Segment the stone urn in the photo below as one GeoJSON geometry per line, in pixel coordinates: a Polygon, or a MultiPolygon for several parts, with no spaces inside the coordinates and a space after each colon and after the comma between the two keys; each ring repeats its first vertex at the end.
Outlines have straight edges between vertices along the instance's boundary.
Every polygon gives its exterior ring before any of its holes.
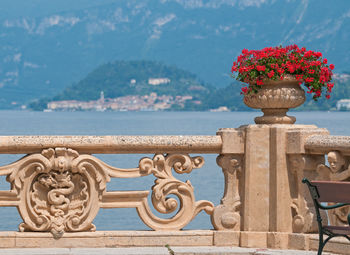
{"type": "Polygon", "coordinates": [[[260,90],[256,93],[245,95],[244,99],[244,103],[249,107],[256,109],[261,109],[264,114],[263,116],[255,118],[255,124],[292,124],[296,122],[296,118],[292,116],[289,116],[285,113],[291,108],[295,108],[299,106],[304,103],[306,99],[304,90],[300,86],[298,81],[292,76],[285,76],[283,80],[278,81],[270,80],[264,81],[264,85],[262,85],[260,90]]]}

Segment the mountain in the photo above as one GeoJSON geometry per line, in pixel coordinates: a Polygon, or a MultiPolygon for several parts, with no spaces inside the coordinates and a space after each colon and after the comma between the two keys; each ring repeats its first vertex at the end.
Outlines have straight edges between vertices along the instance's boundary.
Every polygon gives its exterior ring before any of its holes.
{"type": "Polygon", "coordinates": [[[138,60],[142,59],[158,61],[184,69],[196,74],[199,78],[220,88],[230,85],[230,67],[233,60],[243,48],[258,49],[268,46],[285,45],[295,43],[306,48],[321,51],[336,67],[335,72],[350,71],[350,51],[348,46],[350,37],[350,2],[346,0],[329,1],[325,0],[287,0],[283,1],[269,0],[124,0],[117,1],[109,0],[90,1],[86,0],[55,0],[51,1],[41,0],[2,0],[0,4],[0,61],[0,108],[12,108],[43,96],[51,97],[59,93],[72,84],[77,82],[101,64],[118,60],[138,60]]]}

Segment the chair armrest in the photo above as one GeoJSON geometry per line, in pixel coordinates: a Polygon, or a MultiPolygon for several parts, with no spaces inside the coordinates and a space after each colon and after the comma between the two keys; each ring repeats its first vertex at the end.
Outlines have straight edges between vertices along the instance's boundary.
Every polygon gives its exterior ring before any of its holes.
{"type": "MultiPolygon", "coordinates": [[[[319,208],[324,209],[322,210],[327,210],[334,209],[348,205],[350,205],[350,203],[339,203],[334,205],[330,205],[326,206],[319,203],[318,204],[319,208]]],[[[350,215],[348,215],[348,221],[350,216],[350,215]]]]}

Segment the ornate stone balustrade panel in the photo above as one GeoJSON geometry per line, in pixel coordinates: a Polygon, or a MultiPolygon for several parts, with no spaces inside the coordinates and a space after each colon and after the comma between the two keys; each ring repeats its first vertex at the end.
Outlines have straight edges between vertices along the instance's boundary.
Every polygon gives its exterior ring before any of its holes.
{"type": "Polygon", "coordinates": [[[305,142],[305,150],[310,154],[326,154],[331,151],[341,151],[343,155],[348,156],[350,156],[350,136],[344,136],[322,135],[313,135],[309,137],[308,137],[306,141],[305,142]]]}
{"type": "Polygon", "coordinates": [[[213,214],[214,206],[211,202],[203,200],[199,201],[195,200],[193,187],[189,181],[183,182],[173,177],[172,170],[179,174],[190,173],[193,169],[202,167],[205,160],[201,157],[191,157],[187,154],[156,154],[153,159],[149,158],[142,158],[139,163],[139,167],[130,169],[123,169],[110,166],[93,156],[86,154],[80,154],[75,150],[69,148],[57,147],[45,149],[38,153],[30,154],[9,165],[0,167],[0,175],[7,175],[7,181],[11,183],[11,191],[0,191],[0,206],[17,206],[23,221],[19,227],[20,231],[49,231],[57,238],[61,237],[64,232],[85,231],[94,231],[95,227],[92,223],[100,208],[112,208],[131,207],[136,208],[141,219],[151,228],[155,230],[178,230],[186,226],[202,209],[209,214],[213,214]],[[168,219],[163,219],[154,215],[150,209],[147,198],[150,191],[122,191],[106,192],[106,184],[113,178],[132,178],[152,175],[156,177],[155,184],[152,188],[151,202],[154,207],[158,212],[165,214],[175,212],[175,215],[168,219]],[[178,200],[168,196],[175,195],[178,200]]]}
{"type": "MultiPolygon", "coordinates": [[[[249,125],[238,128],[220,129],[216,136],[16,136],[0,137],[0,154],[29,154],[10,165],[0,167],[0,175],[6,176],[11,185],[11,190],[0,191],[0,206],[17,206],[24,222],[20,225],[20,231],[48,231],[59,237],[65,232],[84,231],[94,231],[93,220],[100,208],[135,208],[146,225],[155,230],[178,230],[184,228],[202,209],[211,216],[212,224],[216,230],[228,230],[250,232],[310,233],[316,231],[313,208],[306,189],[301,183],[302,178],[332,180],[350,180],[350,137],[328,136],[328,131],[311,125],[249,125]],[[220,204],[215,207],[210,201],[196,201],[192,184],[188,181],[181,181],[175,178],[173,173],[190,173],[193,169],[200,168],[204,162],[203,157],[191,157],[187,153],[211,153],[218,154],[217,163],[222,169],[225,178],[224,193],[220,204]],[[155,183],[151,190],[131,191],[107,191],[106,186],[111,178],[136,178],[150,175],[155,176],[155,183]],[[91,155],[92,154],[124,154],[149,153],[154,154],[154,158],[142,158],[136,168],[124,169],[113,167],[91,155]],[[173,215],[169,218],[158,217],[152,213],[152,207],[166,216],[173,215]],[[325,164],[325,155],[330,163],[325,164]]],[[[347,211],[335,211],[330,214],[330,220],[338,224],[343,224],[347,211]]],[[[268,242],[267,236],[262,242],[268,242]]]]}
{"type": "MultiPolygon", "coordinates": [[[[328,164],[320,163],[315,167],[317,180],[346,181],[350,181],[350,137],[348,136],[315,135],[307,138],[305,145],[305,149],[311,154],[317,154],[327,158],[328,164]]],[[[328,211],[328,217],[331,224],[340,226],[344,225],[348,225],[347,217],[350,212],[350,206],[328,211]]]]}
{"type": "MultiPolygon", "coordinates": [[[[292,224],[293,232],[298,233],[313,233],[318,231],[318,228],[316,218],[316,213],[308,190],[305,184],[302,183],[302,179],[305,177],[313,181],[316,178],[317,174],[315,170],[318,164],[324,163],[324,158],[320,155],[291,154],[290,154],[288,158],[289,162],[289,171],[291,174],[291,185],[290,183],[292,200],[291,206],[293,219],[292,224]]],[[[321,216],[325,221],[328,219],[324,211],[321,216]]]]}

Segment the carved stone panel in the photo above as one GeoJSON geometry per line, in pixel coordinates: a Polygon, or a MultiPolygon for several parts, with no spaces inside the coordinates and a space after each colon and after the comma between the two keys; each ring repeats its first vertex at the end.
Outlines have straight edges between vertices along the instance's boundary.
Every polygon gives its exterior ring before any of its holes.
{"type": "Polygon", "coordinates": [[[194,189],[190,181],[183,182],[173,177],[172,170],[179,174],[190,173],[193,169],[202,167],[205,160],[201,157],[191,157],[187,154],[170,154],[166,155],[158,154],[152,158],[145,158],[141,159],[137,168],[123,169],[113,167],[108,165],[97,158],[86,154],[81,155],[75,150],[64,148],[44,149],[41,153],[28,155],[9,165],[0,167],[0,175],[7,175],[7,181],[11,183],[11,190],[2,192],[0,199],[0,206],[17,206],[23,221],[19,226],[19,231],[40,231],[51,232],[55,238],[61,237],[64,232],[85,231],[94,231],[95,227],[92,223],[98,212],[99,208],[136,208],[141,219],[150,227],[155,230],[179,230],[185,226],[202,210],[211,215],[214,207],[212,203],[205,200],[195,201],[194,189]],[[158,217],[153,214],[148,204],[149,191],[106,191],[106,186],[111,177],[118,178],[132,178],[146,176],[152,174],[156,177],[155,184],[152,188],[151,200],[154,207],[158,212],[165,214],[176,212],[171,218],[163,219],[158,217]]]}
{"type": "Polygon", "coordinates": [[[204,159],[201,157],[191,157],[186,154],[169,154],[165,156],[161,154],[156,154],[153,159],[145,158],[141,159],[140,164],[140,171],[151,173],[157,178],[152,188],[152,203],[155,209],[159,212],[165,214],[171,213],[177,211],[177,213],[172,217],[168,219],[159,218],[152,213],[147,204],[147,202],[142,203],[142,206],[137,207],[138,212],[140,217],[144,223],[153,229],[160,230],[179,230],[185,226],[202,210],[211,215],[213,213],[214,205],[209,201],[205,200],[195,201],[194,189],[190,181],[183,182],[175,178],[172,173],[172,168],[177,174],[189,173],[196,168],[200,168],[204,163],[204,159]],[[178,202],[175,198],[170,197],[172,194],[178,198],[178,202]]]}
{"type": "Polygon", "coordinates": [[[20,199],[18,207],[21,216],[24,222],[20,224],[19,231],[49,231],[56,237],[60,237],[64,232],[96,230],[92,222],[99,209],[99,200],[105,187],[108,177],[102,169],[97,169],[90,162],[73,150],[64,148],[51,149],[43,150],[41,154],[34,154],[27,156],[16,162],[6,167],[12,170],[7,178],[12,184],[20,199]]]}
{"type": "MultiPolygon", "coordinates": [[[[316,166],[324,161],[323,157],[299,154],[290,154],[289,157],[289,162],[288,164],[292,179],[291,189],[292,201],[291,205],[292,215],[292,224],[293,232],[300,233],[314,233],[318,231],[318,228],[316,219],[316,213],[314,208],[313,203],[306,185],[302,183],[302,179],[305,177],[310,179],[314,179],[316,175],[315,170],[316,166]]],[[[327,222],[327,217],[325,213],[321,211],[323,220],[327,222]]]]}
{"type": "MultiPolygon", "coordinates": [[[[318,180],[344,181],[350,181],[350,170],[349,157],[344,157],[340,151],[330,151],[327,155],[327,159],[329,166],[324,164],[320,164],[317,166],[318,180]]],[[[348,222],[347,218],[350,212],[350,206],[347,206],[339,208],[333,210],[329,210],[328,213],[329,220],[331,225],[348,226],[348,222]]]]}

